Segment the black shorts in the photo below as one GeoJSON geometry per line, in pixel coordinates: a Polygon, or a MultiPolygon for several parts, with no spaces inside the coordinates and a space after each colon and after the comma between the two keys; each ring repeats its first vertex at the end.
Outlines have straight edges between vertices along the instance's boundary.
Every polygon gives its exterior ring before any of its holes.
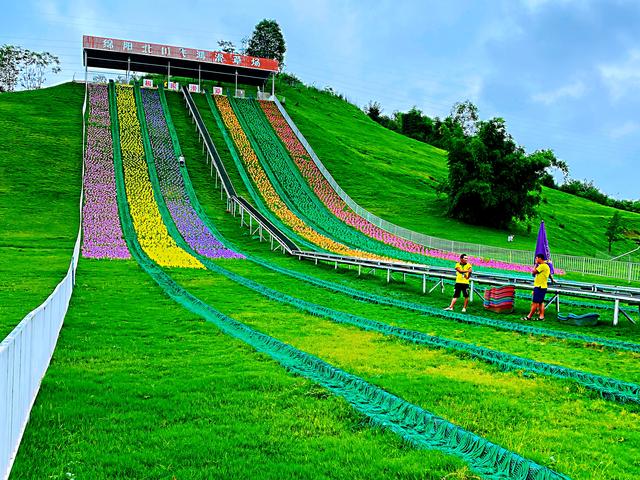
{"type": "Polygon", "coordinates": [[[543,303],[544,301],[547,290],[546,288],[536,287],[534,287],[533,294],[533,298],[532,302],[535,303],[543,303]]]}
{"type": "Polygon", "coordinates": [[[459,298],[461,293],[463,294],[464,298],[468,298],[469,296],[469,284],[460,283],[456,283],[454,289],[454,293],[453,298],[459,298]]]}

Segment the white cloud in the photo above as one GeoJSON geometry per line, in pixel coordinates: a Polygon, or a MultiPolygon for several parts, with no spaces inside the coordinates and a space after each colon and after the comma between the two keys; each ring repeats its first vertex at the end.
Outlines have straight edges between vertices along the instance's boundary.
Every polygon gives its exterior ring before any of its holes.
{"type": "Polygon", "coordinates": [[[551,0],[522,0],[522,4],[530,11],[535,11],[545,6],[546,4],[553,3],[551,0]]]}
{"type": "Polygon", "coordinates": [[[582,97],[586,91],[586,85],[581,81],[579,80],[560,87],[554,90],[538,93],[531,96],[532,100],[539,103],[550,105],[555,103],[562,99],[567,98],[576,99],[582,97]]]}
{"type": "Polygon", "coordinates": [[[536,13],[541,10],[548,6],[552,6],[554,7],[567,5],[572,4],[578,8],[587,6],[589,2],[582,0],[521,0],[521,4],[531,13],[536,13]]]}
{"type": "Polygon", "coordinates": [[[626,59],[621,62],[604,65],[599,65],[599,71],[603,81],[608,88],[611,95],[614,100],[618,100],[630,95],[637,95],[640,91],[640,49],[635,49],[630,51],[626,59]]]}
{"type": "Polygon", "coordinates": [[[609,137],[613,139],[619,139],[627,136],[636,132],[640,131],[640,123],[638,122],[629,120],[621,125],[616,127],[609,130],[609,137]]]}

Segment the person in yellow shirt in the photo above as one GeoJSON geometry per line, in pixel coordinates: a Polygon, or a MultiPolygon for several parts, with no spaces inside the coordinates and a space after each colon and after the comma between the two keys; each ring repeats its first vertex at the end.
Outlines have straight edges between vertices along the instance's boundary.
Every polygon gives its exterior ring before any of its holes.
{"type": "Polygon", "coordinates": [[[449,311],[453,311],[458,298],[462,292],[464,299],[464,304],[462,310],[465,314],[469,300],[469,291],[470,277],[472,272],[472,268],[471,264],[467,262],[467,255],[463,253],[460,257],[460,261],[455,265],[456,275],[456,281],[454,289],[454,294],[450,304],[445,310],[449,311]]]}
{"type": "Polygon", "coordinates": [[[542,321],[545,317],[545,306],[544,301],[548,286],[548,282],[550,278],[550,268],[547,262],[544,254],[537,254],[535,259],[536,265],[532,272],[534,279],[534,288],[531,309],[528,315],[522,317],[522,320],[527,321],[535,319],[534,316],[538,310],[540,316],[536,319],[542,321]]]}

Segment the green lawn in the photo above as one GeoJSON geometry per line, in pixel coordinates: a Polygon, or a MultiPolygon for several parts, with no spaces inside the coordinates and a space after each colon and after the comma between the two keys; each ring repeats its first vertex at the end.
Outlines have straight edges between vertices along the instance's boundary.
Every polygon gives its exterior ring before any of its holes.
{"type": "Polygon", "coordinates": [[[11,479],[90,479],[313,478],[379,478],[385,476],[400,478],[466,478],[467,467],[457,459],[434,452],[409,449],[395,435],[372,428],[347,403],[328,394],[310,382],[289,374],[266,356],[220,333],[216,328],[166,298],[156,284],[131,261],[110,262],[81,259],[78,272],[78,284],[54,357],[35,405],[12,474],[11,479]]]}
{"type": "MultiPolygon", "coordinates": [[[[542,192],[543,199],[531,233],[522,225],[512,231],[503,231],[467,225],[444,216],[446,199],[437,197],[435,190],[436,182],[447,177],[446,152],[388,130],[372,121],[356,107],[327,93],[303,87],[291,87],[281,83],[276,86],[277,93],[286,99],[285,107],[331,174],[347,193],[363,207],[384,219],[415,231],[444,238],[475,243],[527,250],[534,249],[539,219],[545,219],[552,252],[607,258],[604,234],[606,223],[615,210],[565,193],[546,188],[542,192]],[[506,238],[509,233],[515,233],[515,243],[507,243],[506,238]]],[[[640,214],[621,212],[631,229],[640,232],[640,214]]],[[[630,240],[615,244],[613,255],[631,250],[636,244],[630,240]]]]}
{"type": "Polygon", "coordinates": [[[0,94],[0,223],[3,232],[0,238],[0,340],[29,312],[39,305],[51,292],[67,271],[78,229],[82,155],[82,107],[84,88],[82,84],[68,83],[55,87],[36,91],[0,94]]]}
{"type": "Polygon", "coordinates": [[[636,427],[640,418],[637,406],[624,406],[605,400],[572,383],[541,377],[530,378],[513,373],[503,373],[490,366],[443,351],[413,345],[349,326],[340,325],[314,316],[300,313],[295,308],[278,304],[245,289],[240,289],[230,281],[210,272],[172,271],[172,276],[192,293],[232,317],[347,371],[534,461],[567,474],[572,478],[635,478],[640,470],[635,463],[640,450],[640,434],[636,427]]]}

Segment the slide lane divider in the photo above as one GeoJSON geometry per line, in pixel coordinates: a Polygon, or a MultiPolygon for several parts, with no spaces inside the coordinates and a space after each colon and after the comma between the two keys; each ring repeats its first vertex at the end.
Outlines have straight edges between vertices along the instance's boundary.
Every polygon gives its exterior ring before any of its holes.
{"type": "MultiPolygon", "coordinates": [[[[290,305],[310,314],[327,319],[336,323],[346,324],[396,338],[405,341],[433,348],[442,348],[495,365],[504,370],[517,371],[525,371],[531,374],[539,374],[561,379],[571,380],[599,393],[602,397],[622,402],[640,403],[640,385],[561,366],[538,361],[467,343],[390,325],[363,317],[342,312],[277,291],[226,269],[204,256],[197,253],[182,237],[169,212],[160,188],[153,155],[148,138],[148,130],[141,100],[138,104],[138,111],[144,137],[145,153],[149,170],[149,176],[161,216],[169,232],[179,246],[202,262],[208,270],[219,274],[276,302],[290,305]]],[[[140,87],[136,85],[136,98],[140,100],[140,87]]]]}
{"type": "MultiPolygon", "coordinates": [[[[192,312],[202,317],[230,336],[244,342],[259,352],[265,353],[288,370],[320,384],[336,395],[345,399],[355,409],[369,418],[372,424],[389,429],[413,445],[422,448],[435,449],[458,456],[468,462],[472,469],[491,479],[528,479],[545,480],[568,479],[568,477],[536,463],[460,427],[361,379],[329,364],[316,357],[253,329],[216,310],[183,288],[145,254],[138,242],[126,197],[116,114],[112,127],[118,206],[126,241],[132,254],[140,266],[162,289],[168,296],[192,312]]],[[[115,86],[110,82],[110,99],[112,120],[117,107],[115,103],[115,86]]]]}
{"type": "MultiPolygon", "coordinates": [[[[479,326],[486,326],[506,331],[513,331],[523,334],[544,336],[561,340],[568,340],[577,342],[601,345],[611,349],[640,353],[640,344],[601,337],[593,336],[517,323],[475,315],[450,312],[431,306],[367,292],[334,282],[325,280],[293,270],[285,268],[247,253],[223,236],[201,207],[186,168],[183,172],[186,187],[197,211],[205,223],[218,238],[230,248],[243,254],[251,261],[271,270],[335,292],[343,293],[359,301],[370,303],[392,306],[433,316],[450,319],[462,323],[479,326]]],[[[235,157],[234,146],[227,133],[210,95],[205,94],[211,110],[233,156],[240,172],[244,173],[239,159],[235,157]]],[[[251,188],[250,181],[246,180],[251,188]]]]}

